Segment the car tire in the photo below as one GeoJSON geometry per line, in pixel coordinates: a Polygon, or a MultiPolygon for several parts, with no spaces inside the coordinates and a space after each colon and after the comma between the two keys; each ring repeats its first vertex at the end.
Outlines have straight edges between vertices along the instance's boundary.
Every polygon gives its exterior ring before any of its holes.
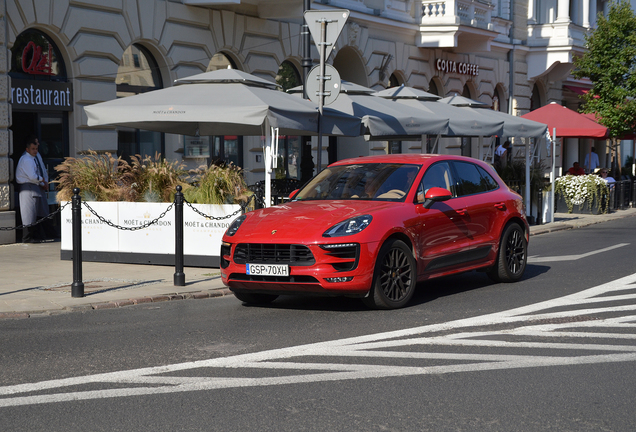
{"type": "Polygon", "coordinates": [[[522,227],[516,223],[511,223],[506,226],[501,237],[499,249],[495,265],[486,273],[493,281],[507,283],[519,281],[523,277],[527,262],[527,242],[525,233],[522,227]]]}
{"type": "Polygon", "coordinates": [[[364,303],[369,307],[377,309],[394,309],[403,307],[410,301],[415,290],[417,278],[417,267],[415,258],[410,248],[401,240],[393,239],[386,242],[381,248],[376,261],[373,280],[368,296],[363,299],[364,303]]]}
{"type": "Polygon", "coordinates": [[[273,302],[279,296],[272,294],[252,293],[246,292],[233,292],[233,293],[237,299],[247,304],[267,304],[273,302]]]}

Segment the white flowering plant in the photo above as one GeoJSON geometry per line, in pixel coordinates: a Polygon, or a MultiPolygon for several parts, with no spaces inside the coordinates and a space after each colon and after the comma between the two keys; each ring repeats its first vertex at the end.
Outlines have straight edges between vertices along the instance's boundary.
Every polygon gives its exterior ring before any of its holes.
{"type": "Polygon", "coordinates": [[[609,188],[606,182],[598,176],[593,174],[577,176],[567,175],[556,179],[555,184],[555,193],[563,197],[568,207],[569,213],[572,213],[574,205],[578,205],[580,209],[587,203],[591,213],[594,202],[599,213],[607,213],[608,209],[608,199],[603,200],[602,198],[609,197],[609,188]]]}

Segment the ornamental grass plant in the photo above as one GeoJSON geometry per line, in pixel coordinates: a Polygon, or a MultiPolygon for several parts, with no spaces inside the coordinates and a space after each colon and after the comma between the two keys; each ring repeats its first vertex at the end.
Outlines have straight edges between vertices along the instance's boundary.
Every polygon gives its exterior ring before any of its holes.
{"type": "Polygon", "coordinates": [[[243,202],[247,202],[249,197],[252,193],[248,189],[244,179],[242,169],[231,163],[228,164],[223,163],[219,164],[212,164],[208,167],[202,167],[194,172],[195,179],[191,187],[184,191],[184,195],[185,199],[192,203],[229,204],[233,204],[243,202]]]}
{"type": "Polygon", "coordinates": [[[563,197],[568,208],[568,212],[572,213],[574,205],[578,205],[581,210],[586,203],[589,207],[590,213],[592,213],[594,204],[596,205],[596,210],[600,213],[607,213],[609,200],[609,188],[606,182],[597,175],[592,174],[577,176],[568,175],[555,179],[555,195],[563,197]]]}
{"type": "Polygon", "coordinates": [[[81,199],[91,201],[123,201],[134,200],[126,186],[135,181],[130,169],[130,165],[119,157],[115,158],[109,153],[98,154],[94,151],[90,151],[84,157],[78,158],[68,157],[55,169],[61,174],[56,181],[57,197],[58,202],[71,200],[74,188],[79,188],[81,199]]]}
{"type": "Polygon", "coordinates": [[[109,153],[99,154],[90,150],[85,156],[77,158],[68,157],[56,168],[60,174],[56,181],[57,197],[58,202],[71,200],[74,188],[79,188],[82,199],[88,201],[168,202],[173,202],[176,186],[181,185],[187,202],[203,204],[232,204],[246,201],[251,193],[245,183],[242,170],[231,164],[215,164],[188,171],[183,163],[162,159],[159,154],[142,158],[138,155],[131,157],[130,163],[109,153]]]}
{"type": "Polygon", "coordinates": [[[139,155],[131,157],[130,171],[134,176],[134,181],[130,186],[135,192],[137,199],[134,201],[151,202],[173,202],[176,191],[176,186],[181,185],[184,191],[191,187],[186,180],[190,177],[190,173],[186,169],[184,164],[177,161],[168,161],[155,154],[154,158],[149,156],[142,159],[139,155]]]}

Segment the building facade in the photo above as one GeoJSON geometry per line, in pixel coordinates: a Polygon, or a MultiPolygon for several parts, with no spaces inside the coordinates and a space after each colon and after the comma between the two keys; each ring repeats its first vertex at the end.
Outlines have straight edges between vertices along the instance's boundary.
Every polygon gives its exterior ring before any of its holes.
{"type": "MultiPolygon", "coordinates": [[[[291,76],[299,80],[303,69],[302,0],[259,0],[252,2],[217,0],[11,0],[0,0],[0,181],[0,226],[15,226],[19,221],[13,171],[30,133],[40,136],[40,150],[53,177],[56,165],[67,156],[79,156],[89,151],[106,152],[123,156],[160,153],[170,160],[183,160],[190,168],[218,159],[231,161],[244,168],[248,185],[264,178],[261,137],[189,137],[114,127],[89,128],[83,107],[95,103],[170,86],[176,79],[223,67],[233,67],[272,81],[291,76]]],[[[495,109],[519,116],[554,100],[575,109],[579,103],[578,94],[591,84],[570,78],[573,56],[583,53],[585,32],[594,27],[596,12],[602,11],[606,3],[595,0],[491,0],[324,0],[310,4],[312,9],[347,9],[352,12],[328,60],[338,71],[342,79],[378,90],[403,84],[443,96],[458,94],[485,102],[495,109]]],[[[301,162],[311,147],[314,161],[319,148],[324,163],[346,157],[386,152],[414,152],[431,151],[478,156],[478,140],[467,138],[444,138],[436,149],[427,148],[420,142],[367,142],[362,138],[325,138],[319,147],[315,137],[308,147],[300,137],[282,137],[283,170],[276,175],[301,179],[301,162]]],[[[0,244],[16,241],[14,231],[0,231],[0,244]]],[[[566,143],[564,165],[569,163],[578,145],[566,143]]],[[[314,64],[318,63],[318,51],[312,42],[310,55],[314,64]]]]}

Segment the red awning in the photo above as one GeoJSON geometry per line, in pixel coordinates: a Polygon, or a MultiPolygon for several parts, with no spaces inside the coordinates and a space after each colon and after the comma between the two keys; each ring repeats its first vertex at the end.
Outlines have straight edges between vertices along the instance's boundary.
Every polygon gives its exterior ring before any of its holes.
{"type": "Polygon", "coordinates": [[[524,118],[547,124],[549,133],[552,134],[555,127],[557,137],[590,138],[594,138],[601,139],[607,137],[608,129],[583,115],[553,102],[530,112],[522,116],[524,118]]]}
{"type": "Polygon", "coordinates": [[[583,95],[588,93],[590,89],[576,86],[564,85],[563,87],[566,89],[571,91],[579,95],[583,95]]]}

